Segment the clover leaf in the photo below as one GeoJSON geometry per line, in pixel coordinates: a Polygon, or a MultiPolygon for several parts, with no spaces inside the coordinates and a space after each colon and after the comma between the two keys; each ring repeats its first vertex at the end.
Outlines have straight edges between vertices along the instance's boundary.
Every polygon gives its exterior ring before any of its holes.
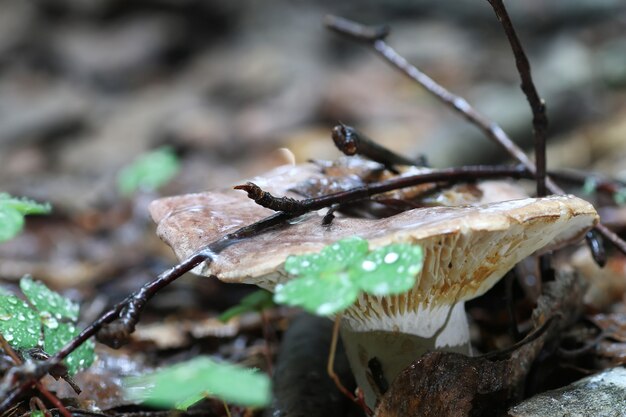
{"type": "Polygon", "coordinates": [[[273,297],[271,293],[265,290],[257,290],[242,298],[238,304],[228,309],[219,316],[219,321],[226,322],[235,317],[247,312],[260,312],[270,307],[274,306],[273,297]]]}
{"type": "Polygon", "coordinates": [[[379,296],[404,293],[414,287],[416,275],[421,271],[423,260],[423,252],[420,246],[405,244],[392,244],[376,250],[367,255],[352,271],[353,281],[364,291],[370,294],[379,296]]]}
{"type": "Polygon", "coordinates": [[[128,378],[125,381],[127,398],[136,401],[141,401],[148,405],[160,407],[188,407],[195,400],[199,400],[206,396],[214,396],[228,402],[244,406],[258,407],[267,406],[271,398],[269,377],[254,370],[240,367],[232,364],[218,363],[207,357],[198,357],[189,361],[165,368],[151,374],[128,378]]]}
{"type": "Polygon", "coordinates": [[[626,188],[624,187],[620,187],[613,195],[613,199],[616,205],[621,206],[625,205],[626,203],[626,188]]]}
{"type": "Polygon", "coordinates": [[[347,271],[329,271],[316,275],[305,275],[301,278],[276,286],[274,300],[278,303],[301,307],[310,312],[319,315],[326,315],[333,314],[350,306],[357,298],[359,293],[359,289],[350,278],[347,271]]]}
{"type": "Polygon", "coordinates": [[[301,307],[310,312],[320,315],[329,315],[342,311],[356,301],[361,291],[380,296],[406,292],[414,286],[416,277],[421,270],[423,262],[423,253],[421,247],[409,244],[391,244],[368,253],[368,242],[360,237],[351,237],[327,246],[317,253],[288,257],[285,263],[285,271],[298,277],[276,287],[274,300],[279,303],[301,307]]]}
{"type": "Polygon", "coordinates": [[[13,295],[2,295],[0,298],[0,332],[13,348],[18,349],[26,349],[34,347],[38,345],[41,337],[41,323],[37,315],[31,309],[26,302],[13,295]]]}
{"type": "Polygon", "coordinates": [[[180,168],[180,162],[176,155],[170,147],[162,147],[140,156],[128,166],[120,171],[117,180],[118,189],[122,195],[130,195],[140,189],[150,191],[154,191],[171,180],[178,172],[180,168]]]}
{"type": "MultiPolygon", "coordinates": [[[[0,295],[0,332],[13,348],[19,350],[24,350],[36,347],[42,347],[46,353],[53,355],[80,333],[75,325],[78,318],[78,305],[46,287],[43,283],[37,282],[27,276],[20,281],[20,287],[31,305],[13,295],[0,295]]],[[[68,356],[65,360],[69,373],[73,375],[77,372],[90,366],[94,359],[94,341],[87,341],[68,356]]]]}
{"type": "Polygon", "coordinates": [[[41,204],[31,200],[13,197],[5,193],[0,193],[0,242],[8,240],[14,237],[23,229],[24,223],[24,216],[34,214],[48,214],[51,210],[50,204],[41,204]]]}

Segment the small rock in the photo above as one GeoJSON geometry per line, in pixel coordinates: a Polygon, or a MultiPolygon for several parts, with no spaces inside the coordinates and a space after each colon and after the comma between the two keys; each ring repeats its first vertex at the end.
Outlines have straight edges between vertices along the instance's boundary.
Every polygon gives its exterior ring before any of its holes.
{"type": "Polygon", "coordinates": [[[626,369],[618,367],[603,372],[580,380],[563,388],[543,393],[535,396],[510,409],[509,416],[514,417],[560,417],[565,416],[574,417],[597,416],[626,416],[626,369]]]}

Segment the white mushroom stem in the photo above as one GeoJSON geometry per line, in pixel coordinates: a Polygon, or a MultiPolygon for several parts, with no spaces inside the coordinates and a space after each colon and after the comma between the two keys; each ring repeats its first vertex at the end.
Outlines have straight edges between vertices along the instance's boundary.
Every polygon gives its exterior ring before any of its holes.
{"type": "Polygon", "coordinates": [[[358,386],[362,389],[367,405],[373,408],[379,395],[376,379],[370,372],[368,364],[374,357],[380,365],[384,379],[390,384],[398,374],[417,358],[431,350],[442,350],[471,355],[471,349],[468,324],[463,301],[456,304],[419,309],[399,316],[385,317],[384,321],[391,321],[395,323],[389,326],[393,331],[381,329],[387,326],[381,325],[366,329],[362,323],[352,320],[348,317],[342,320],[341,333],[345,349],[358,386]]]}

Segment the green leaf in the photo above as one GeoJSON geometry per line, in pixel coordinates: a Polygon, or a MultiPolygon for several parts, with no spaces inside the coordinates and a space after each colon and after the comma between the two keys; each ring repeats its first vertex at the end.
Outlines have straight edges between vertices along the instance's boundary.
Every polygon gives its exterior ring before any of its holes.
{"type": "Polygon", "coordinates": [[[247,312],[259,312],[270,307],[274,306],[273,300],[273,296],[270,292],[263,290],[257,290],[246,296],[241,299],[239,304],[228,309],[219,316],[219,321],[226,322],[233,318],[247,312]]]}
{"type": "Polygon", "coordinates": [[[285,263],[285,269],[289,274],[296,275],[312,275],[319,274],[326,271],[338,271],[346,268],[351,264],[360,259],[367,253],[368,247],[367,241],[358,237],[353,237],[344,239],[327,246],[319,253],[308,254],[297,256],[289,256],[285,263]]]}
{"type": "Polygon", "coordinates": [[[154,191],[171,180],[178,172],[180,168],[180,163],[175,153],[168,147],[162,147],[145,154],[139,157],[129,166],[121,170],[118,176],[118,190],[125,195],[129,195],[140,189],[150,191],[154,191]]]}
{"type": "MultiPolygon", "coordinates": [[[[75,326],[78,315],[78,305],[46,287],[43,283],[37,282],[26,276],[20,282],[20,287],[35,309],[30,306],[25,302],[12,295],[0,295],[0,331],[14,349],[22,350],[42,346],[45,352],[51,355],[55,354],[80,332],[75,326]]],[[[71,375],[91,365],[95,357],[94,350],[95,346],[93,341],[86,341],[64,360],[71,375]]]]}
{"type": "Polygon", "coordinates": [[[274,300],[278,303],[301,307],[310,312],[319,315],[330,315],[343,310],[348,307],[357,299],[359,292],[358,286],[353,283],[349,276],[348,272],[337,272],[332,271],[323,273],[319,276],[309,275],[276,286],[275,291],[274,300]]]}
{"type": "Polygon", "coordinates": [[[22,291],[37,310],[41,313],[48,313],[54,319],[68,318],[75,322],[78,319],[79,305],[55,292],[51,290],[41,282],[35,281],[30,276],[26,276],[20,280],[20,287],[22,291]]]}
{"type": "Polygon", "coordinates": [[[24,225],[24,216],[16,210],[12,208],[8,207],[0,207],[0,242],[9,240],[17,235],[22,229],[24,225]]]}
{"type": "Polygon", "coordinates": [[[10,345],[15,349],[25,349],[32,348],[38,345],[41,334],[41,323],[38,317],[28,305],[27,303],[14,296],[0,296],[0,332],[10,345]]]}
{"type": "Polygon", "coordinates": [[[404,293],[412,288],[415,284],[416,276],[421,270],[423,262],[423,252],[420,246],[405,244],[392,244],[374,251],[369,254],[351,270],[351,278],[359,288],[368,293],[379,296],[404,293]]]}
{"type": "Polygon", "coordinates": [[[598,182],[596,178],[590,176],[586,178],[582,187],[582,194],[586,195],[590,195],[594,193],[596,190],[598,182]]]}
{"type": "Polygon", "coordinates": [[[48,203],[38,203],[32,200],[24,198],[19,198],[13,197],[6,193],[0,193],[0,208],[5,207],[11,208],[17,211],[23,215],[38,214],[49,214],[51,211],[51,205],[48,203]]]}
{"type": "Polygon", "coordinates": [[[127,398],[136,401],[141,401],[152,406],[172,408],[181,403],[187,404],[191,397],[200,399],[205,393],[228,402],[244,406],[260,407],[268,405],[271,399],[270,388],[270,381],[268,376],[252,370],[229,364],[218,363],[206,357],[198,357],[189,361],[165,368],[152,374],[129,378],[125,380],[127,398]]]}
{"type": "Polygon", "coordinates": [[[299,306],[310,312],[320,315],[327,315],[337,313],[350,306],[358,297],[360,291],[381,296],[406,292],[414,286],[416,278],[422,267],[423,261],[423,253],[421,247],[408,244],[392,244],[369,253],[367,241],[356,237],[341,240],[324,248],[318,253],[287,257],[285,269],[288,273],[298,277],[276,287],[274,299],[277,303],[299,306]]]}
{"type": "Polygon", "coordinates": [[[187,409],[195,404],[209,396],[208,393],[198,393],[178,402],[176,402],[175,407],[178,410],[183,411],[187,411],[187,409]]]}
{"type": "MultiPolygon", "coordinates": [[[[66,344],[79,334],[79,332],[73,323],[67,323],[59,321],[52,321],[49,325],[44,324],[44,349],[48,354],[53,355],[63,348],[66,344]]],[[[90,366],[93,362],[94,358],[94,345],[93,341],[89,340],[82,345],[68,356],[64,361],[71,375],[90,366]]]]}
{"type": "Polygon", "coordinates": [[[626,188],[620,188],[618,191],[613,194],[613,199],[616,204],[620,206],[626,204],[626,188]]]}
{"type": "Polygon", "coordinates": [[[30,412],[30,417],[45,417],[45,413],[43,411],[39,410],[35,410],[30,412]]]}
{"type": "Polygon", "coordinates": [[[17,235],[22,229],[24,225],[24,216],[32,214],[48,214],[51,210],[50,204],[41,204],[31,200],[13,197],[6,193],[0,193],[0,242],[8,240],[17,235]]]}

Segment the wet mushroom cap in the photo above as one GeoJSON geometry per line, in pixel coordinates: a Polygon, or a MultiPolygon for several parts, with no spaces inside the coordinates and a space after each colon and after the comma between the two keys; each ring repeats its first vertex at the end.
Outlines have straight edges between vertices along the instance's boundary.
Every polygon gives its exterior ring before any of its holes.
{"type": "MultiPolygon", "coordinates": [[[[424,266],[415,286],[408,294],[398,296],[384,307],[391,315],[438,305],[449,305],[479,296],[489,289],[520,260],[543,248],[550,248],[579,239],[598,221],[598,215],[591,204],[574,196],[563,195],[543,198],[525,198],[477,206],[421,208],[410,210],[384,219],[364,219],[337,217],[330,227],[321,227],[322,213],[311,212],[255,237],[247,239],[225,249],[209,267],[199,267],[193,272],[209,276],[216,276],[223,281],[255,284],[271,290],[278,284],[289,279],[282,268],[287,256],[315,252],[338,240],[355,235],[368,240],[371,249],[398,242],[405,242],[422,245],[425,255],[424,266]]],[[[227,233],[274,213],[250,201],[243,192],[227,190],[160,199],[152,204],[151,213],[158,226],[158,233],[175,251],[178,257],[182,259],[227,233]]],[[[251,180],[278,196],[299,197],[287,190],[300,181],[319,174],[313,165],[297,169],[292,167],[276,170],[269,176],[251,180]]],[[[347,313],[357,324],[369,314],[368,308],[362,300],[347,313]]]]}

